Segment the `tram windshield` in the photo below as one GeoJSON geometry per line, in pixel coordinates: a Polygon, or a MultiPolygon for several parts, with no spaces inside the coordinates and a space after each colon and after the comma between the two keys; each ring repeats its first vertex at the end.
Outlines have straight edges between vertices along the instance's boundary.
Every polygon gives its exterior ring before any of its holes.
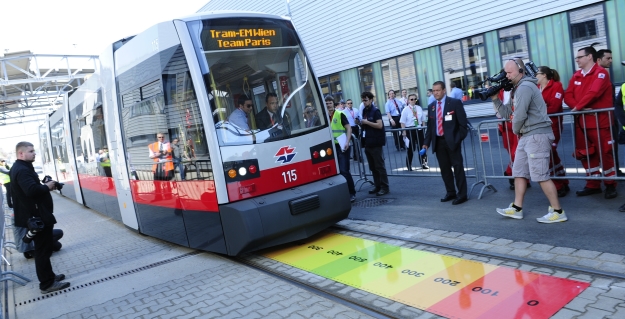
{"type": "Polygon", "coordinates": [[[260,143],[284,139],[318,129],[326,125],[326,118],[315,84],[316,82],[293,26],[288,21],[280,20],[252,18],[195,21],[189,24],[193,40],[200,59],[219,142],[221,146],[260,143]]]}

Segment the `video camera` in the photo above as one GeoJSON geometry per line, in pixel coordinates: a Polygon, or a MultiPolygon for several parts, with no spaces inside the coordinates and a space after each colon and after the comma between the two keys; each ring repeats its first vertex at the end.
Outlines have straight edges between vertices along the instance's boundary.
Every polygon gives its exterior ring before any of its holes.
{"type": "MultiPolygon", "coordinates": [[[[63,188],[64,184],[65,183],[62,183],[55,181],[55,187],[57,190],[61,190],[63,188]]],[[[43,178],[42,183],[44,183],[44,184],[50,181],[52,181],[52,178],[48,175],[47,175],[43,178]]]]}
{"type": "MultiPolygon", "coordinates": [[[[490,97],[496,95],[502,88],[505,91],[510,91],[513,87],[512,83],[506,76],[506,72],[502,68],[499,73],[487,78],[483,81],[477,84],[482,85],[487,82],[488,82],[492,85],[487,88],[482,88],[478,93],[482,101],[486,100],[490,97]]],[[[525,70],[524,74],[534,78],[538,70],[538,69],[532,61],[528,61],[525,65],[525,70]]]]}

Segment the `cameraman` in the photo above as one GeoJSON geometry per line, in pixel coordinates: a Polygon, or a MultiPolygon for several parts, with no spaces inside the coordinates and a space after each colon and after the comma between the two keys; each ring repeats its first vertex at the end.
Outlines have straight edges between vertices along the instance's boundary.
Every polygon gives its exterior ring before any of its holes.
{"type": "Polygon", "coordinates": [[[513,86],[509,103],[503,104],[496,94],[491,97],[496,112],[506,119],[511,119],[513,131],[519,138],[512,170],[512,175],[515,179],[515,200],[509,207],[496,210],[500,215],[516,219],[523,219],[522,205],[527,186],[525,178],[530,178],[534,181],[539,183],[550,203],[547,214],[536,220],[542,223],[566,222],[567,218],[559,203],[556,187],[549,176],[549,162],[551,146],[555,138],[551,128],[552,123],[547,114],[547,108],[540,91],[537,86],[537,79],[524,76],[525,68],[522,59],[507,60],[504,68],[507,78],[513,86]]]}
{"type": "Polygon", "coordinates": [[[40,282],[39,287],[42,293],[48,293],[68,288],[70,283],[61,281],[66,277],[62,274],[55,275],[50,261],[50,257],[54,248],[53,227],[56,222],[53,212],[53,201],[50,192],[56,188],[56,181],[49,181],[43,185],[39,182],[39,178],[32,165],[35,159],[36,154],[32,143],[26,142],[21,142],[16,145],[16,154],[17,158],[10,172],[12,196],[14,200],[14,206],[15,226],[22,227],[28,227],[28,220],[32,217],[39,217],[43,221],[44,227],[34,233],[33,241],[35,242],[35,264],[37,276],[40,282]]]}

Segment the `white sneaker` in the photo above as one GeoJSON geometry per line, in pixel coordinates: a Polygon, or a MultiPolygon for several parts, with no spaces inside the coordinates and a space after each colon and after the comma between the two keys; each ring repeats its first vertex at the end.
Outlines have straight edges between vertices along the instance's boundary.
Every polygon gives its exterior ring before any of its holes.
{"type": "Polygon", "coordinates": [[[548,211],[548,212],[549,213],[544,216],[536,219],[538,222],[543,223],[550,223],[563,222],[568,220],[564,211],[563,209],[561,214],[556,213],[550,205],[548,211]]]}
{"type": "Polygon", "coordinates": [[[512,202],[507,208],[502,208],[504,209],[498,208],[496,209],[497,213],[498,213],[503,216],[508,217],[515,219],[521,219],[523,218],[523,214],[522,210],[518,211],[514,208],[513,207],[512,208],[513,204],[512,202]]]}

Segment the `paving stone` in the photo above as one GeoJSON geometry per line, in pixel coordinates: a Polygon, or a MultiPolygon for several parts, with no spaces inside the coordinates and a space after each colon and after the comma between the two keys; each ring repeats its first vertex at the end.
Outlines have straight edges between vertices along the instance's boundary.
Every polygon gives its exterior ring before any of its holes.
{"type": "Polygon", "coordinates": [[[439,243],[449,245],[454,245],[460,239],[454,238],[447,238],[443,237],[437,242],[439,243]]]}
{"type": "Polygon", "coordinates": [[[606,261],[618,263],[622,261],[625,257],[625,256],[621,255],[614,254],[608,253],[601,253],[603,254],[599,255],[597,259],[604,261],[606,261]]]}
{"type": "Polygon", "coordinates": [[[591,307],[611,312],[614,312],[617,305],[623,302],[623,300],[600,295],[599,294],[598,299],[595,303],[587,305],[591,307]]]}
{"type": "Polygon", "coordinates": [[[457,232],[446,232],[448,233],[440,234],[444,237],[456,238],[462,235],[463,235],[463,233],[457,232]]]}
{"type": "Polygon", "coordinates": [[[428,234],[433,235],[438,235],[438,236],[448,233],[448,231],[439,230],[435,230],[433,231],[428,234]]]}
{"type": "Polygon", "coordinates": [[[605,289],[597,288],[591,286],[586,289],[581,293],[577,296],[583,298],[590,300],[596,301],[598,296],[604,293],[608,290],[605,289]]]}
{"type": "Polygon", "coordinates": [[[549,252],[553,254],[564,255],[569,255],[578,250],[574,248],[564,247],[553,247],[549,252]]]}
{"type": "Polygon", "coordinates": [[[534,244],[530,246],[529,249],[542,252],[547,252],[555,247],[551,245],[541,244],[534,244]]]}
{"type": "Polygon", "coordinates": [[[598,268],[602,263],[603,262],[594,259],[582,258],[578,261],[578,263],[577,264],[584,267],[593,268],[598,268]]]}
{"type": "Polygon", "coordinates": [[[471,248],[478,250],[485,250],[485,251],[490,249],[496,246],[492,245],[494,244],[488,243],[477,243],[471,248]]]}
{"type": "Polygon", "coordinates": [[[575,265],[579,262],[579,258],[578,257],[566,256],[556,255],[553,261],[557,263],[559,263],[571,265],[575,265]]]}
{"type": "Polygon", "coordinates": [[[606,317],[609,319],[620,319],[625,318],[625,307],[616,307],[616,312],[610,316],[606,317]]]}
{"type": "Polygon", "coordinates": [[[572,300],[565,306],[566,308],[581,312],[585,312],[588,305],[596,302],[597,301],[593,300],[581,297],[582,296],[578,296],[572,300]]]}
{"type": "Polygon", "coordinates": [[[602,262],[597,268],[604,271],[616,273],[625,273],[625,264],[612,262],[602,262]]]}
{"type": "Polygon", "coordinates": [[[612,312],[594,308],[588,308],[588,310],[583,314],[577,317],[577,319],[595,319],[604,318],[612,314],[612,312]]]}
{"type": "Polygon", "coordinates": [[[492,241],[497,239],[497,238],[486,236],[480,236],[476,238],[475,237],[474,241],[484,243],[488,243],[492,242],[492,241]]]}
{"type": "Polygon", "coordinates": [[[524,249],[529,247],[532,246],[532,243],[524,242],[513,242],[506,245],[509,247],[517,249],[524,249]]]}
{"type": "Polygon", "coordinates": [[[571,319],[581,314],[581,312],[570,310],[571,309],[561,308],[553,317],[552,315],[551,319],[571,319]]]}
{"type": "Polygon", "coordinates": [[[494,245],[505,246],[509,244],[514,242],[514,241],[507,239],[497,239],[493,241],[490,243],[494,245]]]}
{"type": "MultiPolygon", "coordinates": [[[[603,296],[615,298],[620,299],[625,299],[625,287],[621,287],[613,285],[608,287],[604,287],[609,289],[607,292],[600,294],[603,296]]],[[[593,286],[595,286],[595,282],[593,282],[593,286]]],[[[601,288],[605,288],[601,286],[600,286],[598,287],[601,288]]]]}
{"type": "Polygon", "coordinates": [[[532,253],[532,251],[527,249],[514,249],[508,253],[509,255],[523,257],[527,256],[532,253]]]}
{"type": "Polygon", "coordinates": [[[556,255],[549,253],[540,251],[536,251],[529,254],[527,257],[534,259],[546,261],[544,260],[552,260],[556,255]]]}
{"type": "Polygon", "coordinates": [[[488,251],[499,254],[507,254],[514,249],[506,246],[494,246],[490,248],[489,247],[488,251]]]}
{"type": "MultiPolygon", "coordinates": [[[[610,289],[612,284],[614,283],[614,279],[613,279],[598,277],[593,280],[591,285],[594,287],[606,289],[610,289]]],[[[625,297],[625,293],[621,296],[625,297]]]]}
{"type": "Polygon", "coordinates": [[[480,236],[478,235],[468,234],[464,234],[458,237],[460,239],[468,240],[472,240],[480,236]]]}
{"type": "Polygon", "coordinates": [[[570,255],[583,258],[595,258],[601,254],[602,253],[597,251],[583,250],[579,250],[575,252],[570,255]]]}

